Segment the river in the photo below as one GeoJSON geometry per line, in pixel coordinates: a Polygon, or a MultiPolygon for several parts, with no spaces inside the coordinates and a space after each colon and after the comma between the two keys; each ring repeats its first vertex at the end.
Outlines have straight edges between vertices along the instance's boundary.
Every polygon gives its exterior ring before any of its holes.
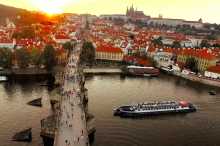
{"type": "MultiPolygon", "coordinates": [[[[162,75],[158,78],[129,78],[131,77],[122,78],[119,76],[116,75],[112,76],[98,76],[88,77],[86,83],[89,95],[89,111],[96,117],[96,132],[93,146],[180,146],[220,146],[220,89],[199,84],[175,77],[164,75],[162,75]],[[118,117],[114,117],[111,110],[123,104],[134,103],[148,101],[156,101],[158,100],[186,100],[191,102],[196,105],[198,111],[194,113],[190,113],[186,115],[175,115],[151,117],[140,119],[125,119],[118,117]],[[217,96],[211,96],[207,93],[214,88],[217,92],[217,96]]],[[[40,131],[40,120],[50,114],[51,112],[49,101],[50,92],[44,87],[39,86],[39,83],[28,83],[24,84],[19,83],[10,85],[6,83],[1,83],[0,86],[0,146],[42,146],[42,141],[39,135],[40,131]],[[20,143],[9,141],[15,132],[29,127],[33,128],[33,143],[20,143]],[[30,100],[43,97],[43,108],[28,106],[26,103],[30,100]]]]}

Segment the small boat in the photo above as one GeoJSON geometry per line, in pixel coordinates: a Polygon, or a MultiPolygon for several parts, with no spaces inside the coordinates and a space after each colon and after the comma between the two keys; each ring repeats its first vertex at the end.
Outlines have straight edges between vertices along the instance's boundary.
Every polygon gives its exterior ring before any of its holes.
{"type": "Polygon", "coordinates": [[[32,128],[30,128],[25,130],[24,130],[15,134],[12,138],[13,141],[26,142],[31,142],[32,140],[32,128]]]}
{"type": "Polygon", "coordinates": [[[212,90],[208,92],[210,93],[208,94],[212,95],[216,95],[217,94],[216,91],[212,90]]]}
{"type": "Polygon", "coordinates": [[[0,76],[0,82],[4,82],[8,80],[6,76],[0,76]]]}
{"type": "Polygon", "coordinates": [[[186,113],[195,112],[196,110],[195,106],[192,104],[185,101],[175,102],[177,101],[164,101],[160,102],[154,102],[142,103],[133,105],[129,105],[121,106],[113,111],[115,116],[128,117],[135,117],[148,116],[155,115],[179,113],[186,113]]]}
{"type": "Polygon", "coordinates": [[[29,105],[35,106],[42,107],[42,98],[38,98],[38,99],[33,100],[27,103],[29,105]]]}

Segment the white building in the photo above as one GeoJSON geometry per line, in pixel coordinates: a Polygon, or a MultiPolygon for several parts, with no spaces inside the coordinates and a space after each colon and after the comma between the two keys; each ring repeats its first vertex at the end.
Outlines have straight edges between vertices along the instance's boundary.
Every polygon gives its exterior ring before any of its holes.
{"type": "Polygon", "coordinates": [[[55,35],[54,38],[55,42],[59,44],[63,44],[71,41],[70,37],[62,35],[55,35]]]}
{"type": "Polygon", "coordinates": [[[13,49],[15,45],[15,41],[6,40],[2,41],[4,40],[0,40],[0,48],[6,48],[13,49]]]}
{"type": "Polygon", "coordinates": [[[220,79],[220,66],[215,66],[211,67],[206,70],[204,75],[206,76],[204,77],[207,77],[215,79],[220,79]]]}
{"type": "Polygon", "coordinates": [[[172,65],[173,61],[172,63],[171,59],[173,56],[173,54],[169,52],[166,52],[161,51],[157,52],[154,56],[154,59],[158,64],[159,67],[164,66],[162,67],[167,67],[171,65],[172,65]]]}
{"type": "Polygon", "coordinates": [[[164,18],[161,16],[158,18],[150,18],[148,22],[148,24],[161,25],[166,25],[176,27],[174,26],[182,25],[186,25],[197,28],[202,28],[203,26],[202,20],[201,19],[198,21],[187,21],[183,19],[176,19],[164,18]]]}
{"type": "Polygon", "coordinates": [[[103,19],[110,19],[114,20],[117,19],[121,19],[125,21],[128,21],[129,18],[125,15],[117,14],[113,14],[111,15],[100,15],[100,18],[103,19]]]}
{"type": "Polygon", "coordinates": [[[189,48],[193,48],[194,46],[191,40],[184,40],[180,42],[181,46],[184,47],[189,48]]]}

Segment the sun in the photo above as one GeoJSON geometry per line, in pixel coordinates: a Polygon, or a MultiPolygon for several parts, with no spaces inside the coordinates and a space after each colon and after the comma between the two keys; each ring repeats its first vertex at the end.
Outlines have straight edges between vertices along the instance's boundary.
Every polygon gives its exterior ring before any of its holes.
{"type": "Polygon", "coordinates": [[[33,6],[37,9],[46,13],[50,15],[55,14],[63,13],[64,12],[63,7],[63,6],[68,5],[66,4],[70,1],[68,0],[32,0],[33,6]]]}

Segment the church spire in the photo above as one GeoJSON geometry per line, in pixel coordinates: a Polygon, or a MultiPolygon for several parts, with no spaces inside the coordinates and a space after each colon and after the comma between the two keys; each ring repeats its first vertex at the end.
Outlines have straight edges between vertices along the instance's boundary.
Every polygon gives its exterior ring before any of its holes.
{"type": "Polygon", "coordinates": [[[128,15],[129,9],[127,5],[127,8],[126,15],[128,15]]]}
{"type": "Polygon", "coordinates": [[[134,7],[132,3],[131,11],[134,11],[134,7]]]}

